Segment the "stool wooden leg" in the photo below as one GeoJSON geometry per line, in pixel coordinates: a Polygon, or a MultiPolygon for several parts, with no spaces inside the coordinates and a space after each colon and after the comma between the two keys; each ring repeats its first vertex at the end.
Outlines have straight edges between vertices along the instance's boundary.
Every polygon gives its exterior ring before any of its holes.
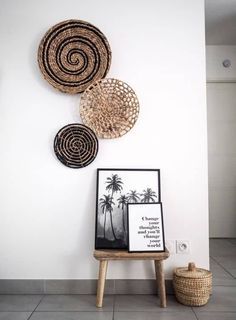
{"type": "Polygon", "coordinates": [[[163,266],[163,261],[161,260],[154,260],[155,265],[155,269],[157,285],[159,290],[160,304],[161,307],[165,308],[166,306],[166,299],[165,282],[163,266]]]}
{"type": "Polygon", "coordinates": [[[103,304],[103,298],[105,285],[106,275],[107,270],[108,262],[107,260],[102,260],[100,261],[99,272],[99,276],[98,280],[97,293],[96,306],[99,308],[101,308],[103,304]]]}

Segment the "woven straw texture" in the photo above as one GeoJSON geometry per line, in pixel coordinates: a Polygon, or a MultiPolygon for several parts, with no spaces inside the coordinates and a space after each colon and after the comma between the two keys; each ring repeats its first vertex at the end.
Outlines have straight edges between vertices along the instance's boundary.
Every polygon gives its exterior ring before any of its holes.
{"type": "Polygon", "coordinates": [[[137,120],[139,112],[139,103],[136,94],[130,86],[120,80],[114,79],[102,79],[93,84],[82,94],[80,104],[80,115],[84,124],[93,129],[99,138],[117,138],[127,133],[134,125],[137,120]]]}
{"type": "Polygon", "coordinates": [[[54,150],[57,157],[63,164],[71,168],[81,168],[86,166],[90,164],[96,157],[98,150],[98,141],[93,131],[89,128],[81,124],[70,124],[60,129],[56,136],[54,140],[54,150]]]}
{"type": "Polygon", "coordinates": [[[68,20],[57,24],[49,29],[41,41],[38,51],[38,63],[41,71],[44,77],[52,86],[61,91],[67,93],[74,94],[83,92],[92,82],[105,77],[110,67],[111,59],[111,52],[109,44],[105,36],[98,28],[87,22],[79,20],[68,20]]]}
{"type": "Polygon", "coordinates": [[[212,289],[212,273],[204,269],[196,268],[194,263],[190,263],[188,268],[178,268],[174,270],[173,281],[174,288],[177,300],[181,303],[185,305],[192,306],[201,306],[207,303],[212,289]]]}

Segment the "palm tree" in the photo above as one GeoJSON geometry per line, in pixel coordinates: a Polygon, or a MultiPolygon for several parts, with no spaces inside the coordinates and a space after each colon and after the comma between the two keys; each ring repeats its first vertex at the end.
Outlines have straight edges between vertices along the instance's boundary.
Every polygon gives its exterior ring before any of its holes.
{"type": "Polygon", "coordinates": [[[122,190],[123,188],[122,184],[124,183],[122,182],[121,178],[119,178],[117,174],[112,175],[111,177],[107,177],[107,179],[105,183],[107,184],[106,189],[106,190],[111,191],[111,196],[113,199],[113,194],[117,192],[122,190]]]}
{"type": "Polygon", "coordinates": [[[106,219],[106,215],[108,211],[110,213],[111,225],[113,235],[116,241],[117,239],[115,235],[112,220],[112,215],[113,207],[112,207],[115,203],[114,204],[113,199],[109,194],[107,195],[103,195],[103,197],[99,199],[99,203],[103,213],[105,215],[104,218],[104,237],[105,239],[105,235],[106,219]]]}
{"type": "MultiPolygon", "coordinates": [[[[123,185],[122,179],[116,174],[112,174],[111,177],[107,177],[106,182],[105,181],[106,185],[107,183],[106,190],[111,191],[111,198],[113,201],[113,195],[119,191],[121,191],[123,188],[122,183],[123,185]]],[[[112,214],[110,210],[111,224],[111,225],[115,239],[118,239],[115,236],[113,223],[112,214]]]]}
{"type": "Polygon", "coordinates": [[[152,188],[146,188],[148,189],[142,191],[144,192],[140,195],[144,198],[141,199],[142,204],[143,203],[155,202],[154,196],[156,199],[157,197],[156,192],[151,189],[152,188]]]}
{"type": "Polygon", "coordinates": [[[130,193],[128,193],[128,202],[133,203],[137,203],[140,199],[139,192],[138,194],[136,190],[130,190],[130,193]]]}
{"type": "Polygon", "coordinates": [[[126,232],[125,227],[125,209],[127,205],[128,201],[128,197],[125,195],[119,195],[121,196],[117,199],[118,201],[118,207],[119,209],[121,205],[122,213],[122,217],[123,225],[124,233],[126,232]]]}

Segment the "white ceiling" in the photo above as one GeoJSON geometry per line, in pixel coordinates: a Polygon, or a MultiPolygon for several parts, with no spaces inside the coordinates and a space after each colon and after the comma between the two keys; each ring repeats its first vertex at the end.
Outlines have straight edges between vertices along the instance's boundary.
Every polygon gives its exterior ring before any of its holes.
{"type": "Polygon", "coordinates": [[[236,45],[236,0],[205,0],[206,14],[205,12],[206,18],[206,45],[236,45]]]}

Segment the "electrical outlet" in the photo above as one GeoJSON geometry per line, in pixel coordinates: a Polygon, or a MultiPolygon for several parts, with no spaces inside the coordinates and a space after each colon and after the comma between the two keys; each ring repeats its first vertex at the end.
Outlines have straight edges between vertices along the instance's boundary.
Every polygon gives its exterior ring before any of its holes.
{"type": "Polygon", "coordinates": [[[176,240],[176,253],[179,254],[189,254],[190,252],[190,241],[188,240],[176,240]]]}
{"type": "Polygon", "coordinates": [[[175,254],[176,251],[175,240],[167,240],[166,239],[165,244],[170,254],[175,254]]]}

